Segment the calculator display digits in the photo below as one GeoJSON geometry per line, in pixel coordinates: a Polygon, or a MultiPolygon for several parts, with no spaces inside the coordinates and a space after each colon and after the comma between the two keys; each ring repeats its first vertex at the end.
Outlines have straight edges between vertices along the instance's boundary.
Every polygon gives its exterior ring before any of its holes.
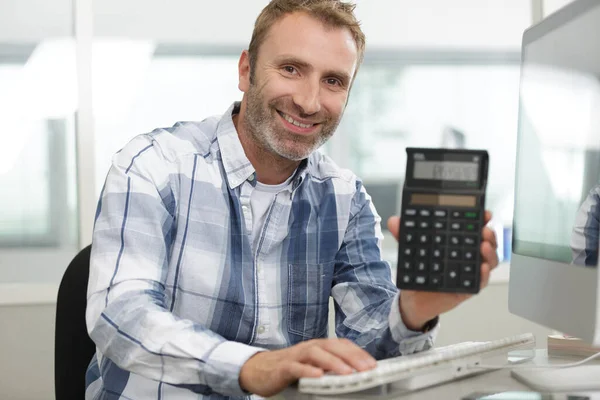
{"type": "Polygon", "coordinates": [[[478,293],[480,285],[480,247],[484,222],[485,194],[489,158],[487,152],[482,150],[429,149],[422,148],[407,148],[407,160],[406,177],[402,195],[401,220],[396,286],[402,289],[447,292],[478,293]]]}

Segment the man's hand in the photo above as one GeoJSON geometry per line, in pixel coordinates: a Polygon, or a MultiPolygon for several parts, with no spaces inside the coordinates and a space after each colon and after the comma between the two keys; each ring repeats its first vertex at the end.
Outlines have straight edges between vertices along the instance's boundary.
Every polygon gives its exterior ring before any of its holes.
{"type": "Polygon", "coordinates": [[[278,393],[302,377],[319,377],[329,371],[342,375],[350,374],[354,371],[364,371],[376,367],[376,361],[371,355],[347,339],[314,339],[280,350],[260,352],[251,357],[242,367],[239,378],[240,386],[247,391],[264,397],[268,397],[278,393]]]}
{"type": "MultiPolygon", "coordinates": [[[[400,297],[400,311],[403,321],[407,327],[412,330],[418,331],[422,329],[426,322],[445,312],[454,308],[458,305],[472,296],[469,294],[463,294],[401,290],[400,297]]],[[[480,249],[483,261],[481,265],[481,289],[487,286],[491,272],[498,264],[496,234],[490,229],[484,226],[483,233],[483,238],[480,249]]],[[[398,216],[392,217],[388,220],[388,229],[398,241],[399,235],[400,220],[398,216]]],[[[491,218],[491,213],[487,210],[483,221],[487,224],[491,218]]]]}

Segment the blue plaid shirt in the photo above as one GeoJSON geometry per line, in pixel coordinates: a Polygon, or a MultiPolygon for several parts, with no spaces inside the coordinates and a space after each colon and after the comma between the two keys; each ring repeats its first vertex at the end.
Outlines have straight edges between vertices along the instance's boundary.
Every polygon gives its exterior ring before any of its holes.
{"type": "Polygon", "coordinates": [[[222,117],[183,123],[136,137],[114,157],[96,213],[88,292],[87,323],[89,333],[98,350],[88,369],[86,399],[196,399],[204,397],[245,396],[238,383],[240,367],[257,351],[287,347],[308,339],[328,337],[328,303],[331,295],[335,304],[336,336],[349,338],[378,359],[430,349],[438,327],[425,334],[408,330],[401,320],[398,305],[398,291],[392,281],[390,265],[380,258],[380,220],[361,182],[351,172],[338,168],[330,159],[317,152],[301,163],[287,190],[278,193],[270,207],[254,252],[251,243],[252,222],[250,196],[255,186],[255,170],[244,153],[231,117],[240,107],[236,102],[222,117]]]}

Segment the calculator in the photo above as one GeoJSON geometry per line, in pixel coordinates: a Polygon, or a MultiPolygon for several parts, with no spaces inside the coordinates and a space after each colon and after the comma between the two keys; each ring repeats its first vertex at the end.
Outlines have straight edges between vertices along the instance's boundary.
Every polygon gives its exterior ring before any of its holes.
{"type": "Polygon", "coordinates": [[[400,232],[396,283],[398,288],[403,289],[441,292],[478,293],[480,286],[480,248],[484,218],[485,192],[487,180],[489,158],[486,150],[407,148],[406,176],[402,194],[400,232]]]}

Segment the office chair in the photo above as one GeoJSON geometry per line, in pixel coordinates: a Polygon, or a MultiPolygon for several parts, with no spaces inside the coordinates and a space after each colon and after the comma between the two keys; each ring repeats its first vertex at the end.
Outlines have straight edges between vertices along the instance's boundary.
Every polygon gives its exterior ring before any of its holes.
{"type": "Polygon", "coordinates": [[[79,252],[67,267],[60,284],[58,292],[56,311],[55,342],[55,358],[54,362],[55,374],[55,400],[85,399],[85,376],[88,365],[95,352],[95,345],[88,335],[86,327],[85,316],[91,245],[79,252]]]}

